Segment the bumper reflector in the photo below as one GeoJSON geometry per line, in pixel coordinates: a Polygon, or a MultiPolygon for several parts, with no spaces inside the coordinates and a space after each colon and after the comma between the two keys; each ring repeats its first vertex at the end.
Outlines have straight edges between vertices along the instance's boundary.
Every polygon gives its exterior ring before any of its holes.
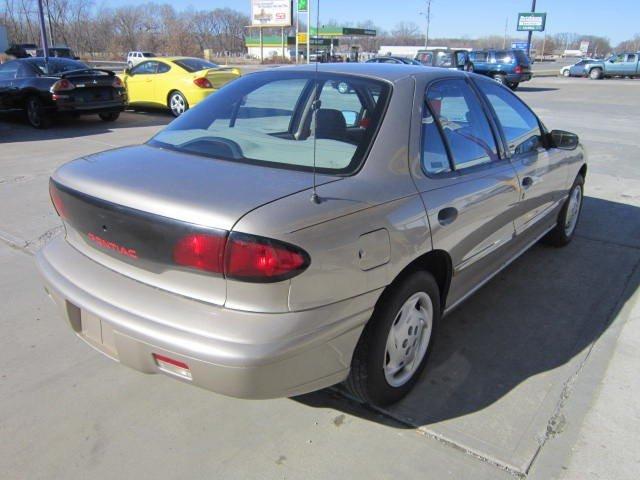
{"type": "Polygon", "coordinates": [[[188,380],[192,380],[192,375],[190,371],[189,366],[185,363],[181,361],[170,358],[159,354],[153,353],[153,357],[160,370],[165,372],[188,380]]]}

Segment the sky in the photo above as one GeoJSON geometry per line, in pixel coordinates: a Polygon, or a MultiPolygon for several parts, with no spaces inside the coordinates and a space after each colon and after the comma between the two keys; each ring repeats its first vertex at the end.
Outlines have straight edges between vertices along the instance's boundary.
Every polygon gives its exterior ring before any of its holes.
{"type": "MultiPolygon", "coordinates": [[[[607,37],[615,44],[631,38],[640,31],[640,0],[537,0],[536,11],[547,12],[547,32],[551,34],[565,32],[599,35],[607,37]]],[[[515,27],[518,12],[530,11],[532,0],[432,0],[431,38],[466,36],[470,38],[492,34],[503,35],[507,18],[509,22],[509,31],[514,36],[518,35],[515,27]]],[[[420,13],[426,11],[426,0],[320,0],[320,21],[334,20],[354,23],[369,19],[386,30],[391,30],[398,22],[411,21],[422,27],[427,25],[420,13]]],[[[192,7],[196,9],[211,9],[221,7],[230,7],[249,14],[251,0],[152,0],[158,3],[168,2],[178,9],[192,7]]],[[[111,0],[106,3],[112,6],[147,2],[144,0],[111,0]]],[[[309,0],[313,8],[318,0],[309,0]]]]}

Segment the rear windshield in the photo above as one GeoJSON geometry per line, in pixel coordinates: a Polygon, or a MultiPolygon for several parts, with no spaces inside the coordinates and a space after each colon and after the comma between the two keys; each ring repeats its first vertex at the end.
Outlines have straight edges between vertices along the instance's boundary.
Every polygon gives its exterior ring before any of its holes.
{"type": "Polygon", "coordinates": [[[57,75],[67,72],[76,70],[80,70],[90,68],[85,64],[76,60],[55,58],[49,58],[46,64],[44,58],[30,59],[30,63],[36,67],[42,74],[57,75]]]}
{"type": "Polygon", "coordinates": [[[214,63],[210,62],[206,60],[194,58],[188,58],[186,59],[175,60],[174,63],[178,65],[190,73],[207,69],[216,68],[219,66],[214,63]]]}
{"type": "Polygon", "coordinates": [[[152,58],[157,56],[154,53],[150,52],[142,52],[142,56],[146,58],[152,58]]]}
{"type": "Polygon", "coordinates": [[[358,168],[370,145],[383,116],[391,88],[387,83],[370,79],[326,73],[302,72],[264,72],[246,76],[228,84],[195,108],[188,111],[150,140],[149,145],[205,156],[246,163],[257,163],[275,167],[311,171],[315,162],[317,171],[332,174],[351,174],[358,168]]]}

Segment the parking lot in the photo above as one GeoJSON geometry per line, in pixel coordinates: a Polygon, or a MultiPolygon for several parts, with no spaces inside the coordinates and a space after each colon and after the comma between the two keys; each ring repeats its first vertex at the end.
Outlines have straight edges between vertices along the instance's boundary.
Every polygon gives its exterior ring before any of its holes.
{"type": "MultiPolygon", "coordinates": [[[[62,229],[48,198],[48,178],[56,167],[74,158],[117,147],[144,142],[173,118],[165,112],[125,112],[117,122],[108,124],[95,117],[64,120],[48,130],[34,130],[19,118],[0,117],[0,286],[4,302],[0,325],[0,438],[0,477],[10,479],[53,478],[308,478],[388,478],[402,476],[445,479],[558,478],[583,478],[570,468],[572,460],[592,439],[593,429],[602,430],[601,456],[621,455],[638,440],[638,409],[632,388],[618,392],[622,399],[611,405],[614,414],[627,417],[627,433],[617,431],[612,423],[589,427],[597,400],[607,393],[601,384],[611,360],[618,354],[618,337],[628,318],[632,296],[640,286],[640,140],[637,121],[640,104],[640,81],[536,78],[518,91],[549,127],[577,133],[590,153],[584,208],[575,241],[564,249],[535,246],[455,311],[444,321],[430,364],[414,391],[400,403],[386,410],[371,410],[352,401],[337,388],[289,399],[254,401],[232,399],[191,387],[162,376],[141,374],[121,367],[92,350],[70,332],[43,291],[33,262],[33,253],[62,229]]],[[[585,456],[581,468],[597,470],[597,458],[585,456]]],[[[607,478],[625,478],[623,469],[607,478]]]]}

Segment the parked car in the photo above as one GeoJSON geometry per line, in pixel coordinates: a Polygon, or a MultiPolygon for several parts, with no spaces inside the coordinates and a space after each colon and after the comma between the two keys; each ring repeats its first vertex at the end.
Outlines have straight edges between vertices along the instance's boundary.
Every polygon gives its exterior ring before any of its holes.
{"type": "Polygon", "coordinates": [[[524,51],[516,49],[511,50],[491,50],[473,51],[468,55],[471,63],[469,70],[473,72],[491,77],[499,83],[504,84],[513,90],[517,89],[520,83],[528,81],[532,78],[532,74],[529,59],[524,51]]]}
{"type": "Polygon", "coordinates": [[[115,121],[124,109],[127,101],[126,93],[122,82],[112,71],[93,69],[82,63],[74,60],[59,58],[30,58],[13,60],[0,65],[0,91],[6,89],[0,100],[0,111],[25,111],[28,122],[35,128],[46,128],[50,123],[54,114],[60,113],[83,114],[97,114],[103,121],[115,121]]]}
{"type": "Polygon", "coordinates": [[[369,59],[364,63],[377,63],[394,64],[417,65],[422,65],[418,61],[410,58],[398,56],[380,56],[369,59]]]}
{"type": "MultiPolygon", "coordinates": [[[[75,60],[79,60],[80,59],[73,51],[70,47],[62,46],[48,47],[48,57],[67,58],[75,60]]],[[[35,55],[37,57],[44,57],[44,49],[38,48],[35,55]]]]}
{"type": "Polygon", "coordinates": [[[235,397],[264,398],[297,395],[345,381],[353,396],[379,406],[399,400],[414,386],[427,362],[440,319],[540,239],[560,247],[573,239],[582,204],[587,159],[576,134],[548,129],[522,100],[498,83],[479,75],[413,66],[345,63],[281,68],[250,74],[229,84],[165,128],[144,145],[116,149],[73,161],[57,169],[50,180],[50,195],[67,233],[54,239],[37,254],[37,264],[49,294],[74,332],[87,343],[120,363],[146,373],[163,373],[191,384],[235,397]]]}
{"type": "Polygon", "coordinates": [[[585,65],[585,72],[590,78],[595,80],[617,76],[628,77],[633,78],[640,77],[640,52],[636,53],[624,53],[613,55],[606,60],[598,61],[594,60],[585,65]]]}
{"type": "Polygon", "coordinates": [[[421,64],[427,66],[431,66],[466,71],[470,70],[471,64],[468,51],[464,50],[428,50],[419,50],[416,55],[415,60],[421,64]]]}
{"type": "Polygon", "coordinates": [[[36,52],[38,49],[37,45],[30,43],[23,43],[21,44],[13,44],[4,52],[8,55],[12,56],[16,58],[28,58],[34,56],[36,56],[36,52]]]}
{"type": "Polygon", "coordinates": [[[585,69],[586,65],[594,61],[593,59],[589,58],[584,58],[572,65],[563,66],[560,70],[560,74],[565,77],[583,77],[587,75],[587,73],[585,69]]]}
{"type": "Polygon", "coordinates": [[[156,57],[156,54],[151,52],[139,51],[132,51],[128,53],[126,59],[127,67],[132,68],[147,59],[156,57]]]}
{"type": "Polygon", "coordinates": [[[126,69],[122,79],[128,92],[129,104],[133,106],[140,106],[169,108],[172,114],[177,117],[190,108],[194,106],[228,82],[237,78],[241,75],[239,69],[223,67],[203,59],[184,57],[156,57],[139,64],[131,69],[126,69]]]}

